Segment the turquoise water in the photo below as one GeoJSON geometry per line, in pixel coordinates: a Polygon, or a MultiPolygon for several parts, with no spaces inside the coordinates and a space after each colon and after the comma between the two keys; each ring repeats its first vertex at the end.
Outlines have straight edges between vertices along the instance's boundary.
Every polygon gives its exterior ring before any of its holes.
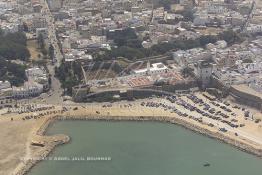
{"type": "Polygon", "coordinates": [[[86,160],[78,161],[67,160],[61,161],[49,160],[43,161],[34,167],[29,174],[32,175],[193,175],[219,175],[223,174],[228,175],[262,175],[262,160],[256,157],[236,149],[231,146],[195,133],[178,126],[169,124],[150,122],[113,122],[91,121],[60,121],[51,126],[46,134],[68,134],[71,138],[71,143],[57,147],[54,152],[50,155],[51,158],[60,157],[81,157],[86,160]],[[85,157],[111,157],[111,160],[97,161],[87,161],[85,157]],[[204,166],[207,162],[211,166],[204,166]]]}

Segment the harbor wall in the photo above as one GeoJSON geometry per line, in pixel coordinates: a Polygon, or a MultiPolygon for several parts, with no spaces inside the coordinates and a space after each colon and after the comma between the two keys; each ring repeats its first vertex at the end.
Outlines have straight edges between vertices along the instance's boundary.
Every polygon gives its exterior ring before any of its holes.
{"type": "Polygon", "coordinates": [[[166,84],[159,86],[153,85],[151,86],[138,88],[128,89],[126,91],[118,90],[106,90],[104,91],[91,93],[86,96],[87,101],[93,101],[91,100],[98,101],[109,101],[114,100],[113,96],[119,95],[121,99],[129,99],[138,98],[136,99],[147,98],[153,96],[153,95],[158,96],[165,95],[169,95],[173,93],[188,92],[188,93],[193,91],[198,90],[197,82],[195,81],[190,81],[186,82],[178,83],[174,85],[166,84]]]}
{"type": "Polygon", "coordinates": [[[253,107],[261,111],[262,111],[262,98],[258,96],[245,92],[247,91],[242,91],[231,86],[231,87],[229,91],[230,95],[235,98],[238,103],[239,103],[253,107]]]}

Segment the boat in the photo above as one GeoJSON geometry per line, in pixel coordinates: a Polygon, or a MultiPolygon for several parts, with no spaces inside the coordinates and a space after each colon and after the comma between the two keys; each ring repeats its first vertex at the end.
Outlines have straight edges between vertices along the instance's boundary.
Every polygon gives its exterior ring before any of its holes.
{"type": "Polygon", "coordinates": [[[202,166],[207,167],[211,166],[210,165],[209,163],[206,163],[202,166]]]}

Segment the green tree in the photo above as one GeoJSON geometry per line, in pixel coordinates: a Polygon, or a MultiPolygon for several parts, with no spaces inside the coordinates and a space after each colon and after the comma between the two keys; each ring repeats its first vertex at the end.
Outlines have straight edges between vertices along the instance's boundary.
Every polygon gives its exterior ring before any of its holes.
{"type": "Polygon", "coordinates": [[[50,44],[49,49],[49,56],[52,61],[54,58],[54,48],[52,44],[50,44]]]}
{"type": "Polygon", "coordinates": [[[170,10],[171,8],[172,0],[160,0],[159,2],[160,6],[164,7],[165,10],[170,10]]]}
{"type": "Polygon", "coordinates": [[[186,68],[183,68],[181,72],[184,77],[189,77],[187,76],[192,75],[194,70],[193,69],[189,67],[184,67],[186,68]]]}
{"type": "Polygon", "coordinates": [[[228,30],[226,31],[225,31],[219,34],[219,38],[222,40],[224,40],[230,45],[235,44],[233,43],[241,42],[243,39],[240,35],[232,30],[228,30]]]}
{"type": "Polygon", "coordinates": [[[10,62],[3,59],[0,59],[0,80],[3,81],[7,80],[8,81],[13,85],[15,86],[19,86],[19,85],[23,84],[26,79],[25,70],[26,67],[21,65],[10,62]]]}
{"type": "Polygon", "coordinates": [[[25,34],[20,32],[15,32],[17,33],[9,33],[5,35],[0,35],[0,55],[6,59],[11,60],[16,59],[20,59],[24,61],[27,61],[30,56],[30,52],[28,50],[26,46],[26,42],[27,40],[25,34]]]}
{"type": "Polygon", "coordinates": [[[45,43],[43,35],[40,33],[37,39],[38,46],[42,51],[45,47],[45,43]]]}
{"type": "Polygon", "coordinates": [[[181,14],[184,18],[186,21],[190,21],[193,22],[194,17],[194,13],[192,9],[185,9],[185,10],[181,12],[181,14]]]}
{"type": "Polygon", "coordinates": [[[142,46],[142,41],[138,39],[137,35],[134,29],[130,28],[128,28],[121,30],[117,30],[113,32],[108,32],[107,34],[107,38],[113,40],[114,40],[114,42],[118,47],[125,46],[136,48],[141,48],[142,46]]]}
{"type": "Polygon", "coordinates": [[[29,29],[26,23],[23,23],[23,29],[25,32],[29,32],[29,29]]]}
{"type": "Polygon", "coordinates": [[[13,33],[9,33],[5,35],[5,40],[8,40],[6,41],[11,42],[25,46],[27,45],[27,39],[25,34],[21,32],[17,32],[13,33]]]}
{"type": "Polygon", "coordinates": [[[52,84],[52,80],[51,75],[49,75],[48,82],[49,86],[50,85],[52,84]]]}
{"type": "Polygon", "coordinates": [[[219,39],[215,36],[211,35],[204,35],[199,38],[201,46],[205,46],[206,44],[213,43],[214,43],[219,39]]]}
{"type": "Polygon", "coordinates": [[[1,28],[0,31],[0,37],[4,35],[4,32],[1,28]]]}
{"type": "Polygon", "coordinates": [[[46,55],[47,57],[48,51],[44,48],[42,49],[41,50],[41,51],[45,58],[47,58],[46,55]]]}
{"type": "Polygon", "coordinates": [[[243,63],[253,63],[253,60],[249,58],[245,59],[244,58],[243,63]]]}

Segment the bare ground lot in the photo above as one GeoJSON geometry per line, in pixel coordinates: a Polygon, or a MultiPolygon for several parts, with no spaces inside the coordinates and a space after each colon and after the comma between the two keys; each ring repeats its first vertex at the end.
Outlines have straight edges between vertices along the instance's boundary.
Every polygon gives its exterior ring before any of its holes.
{"type": "Polygon", "coordinates": [[[27,47],[31,55],[31,58],[29,59],[34,60],[38,60],[41,59],[37,56],[40,54],[42,56],[41,52],[38,50],[37,45],[37,41],[35,40],[28,40],[27,43],[27,47]]]}
{"type": "Polygon", "coordinates": [[[28,143],[28,138],[30,138],[32,133],[31,134],[34,125],[36,121],[33,120],[29,121],[16,121],[12,122],[8,121],[1,121],[0,119],[0,126],[1,130],[0,135],[0,166],[0,175],[6,175],[11,174],[11,173],[14,169],[15,166],[16,168],[21,161],[21,160],[26,154],[26,147],[28,143]]]}

